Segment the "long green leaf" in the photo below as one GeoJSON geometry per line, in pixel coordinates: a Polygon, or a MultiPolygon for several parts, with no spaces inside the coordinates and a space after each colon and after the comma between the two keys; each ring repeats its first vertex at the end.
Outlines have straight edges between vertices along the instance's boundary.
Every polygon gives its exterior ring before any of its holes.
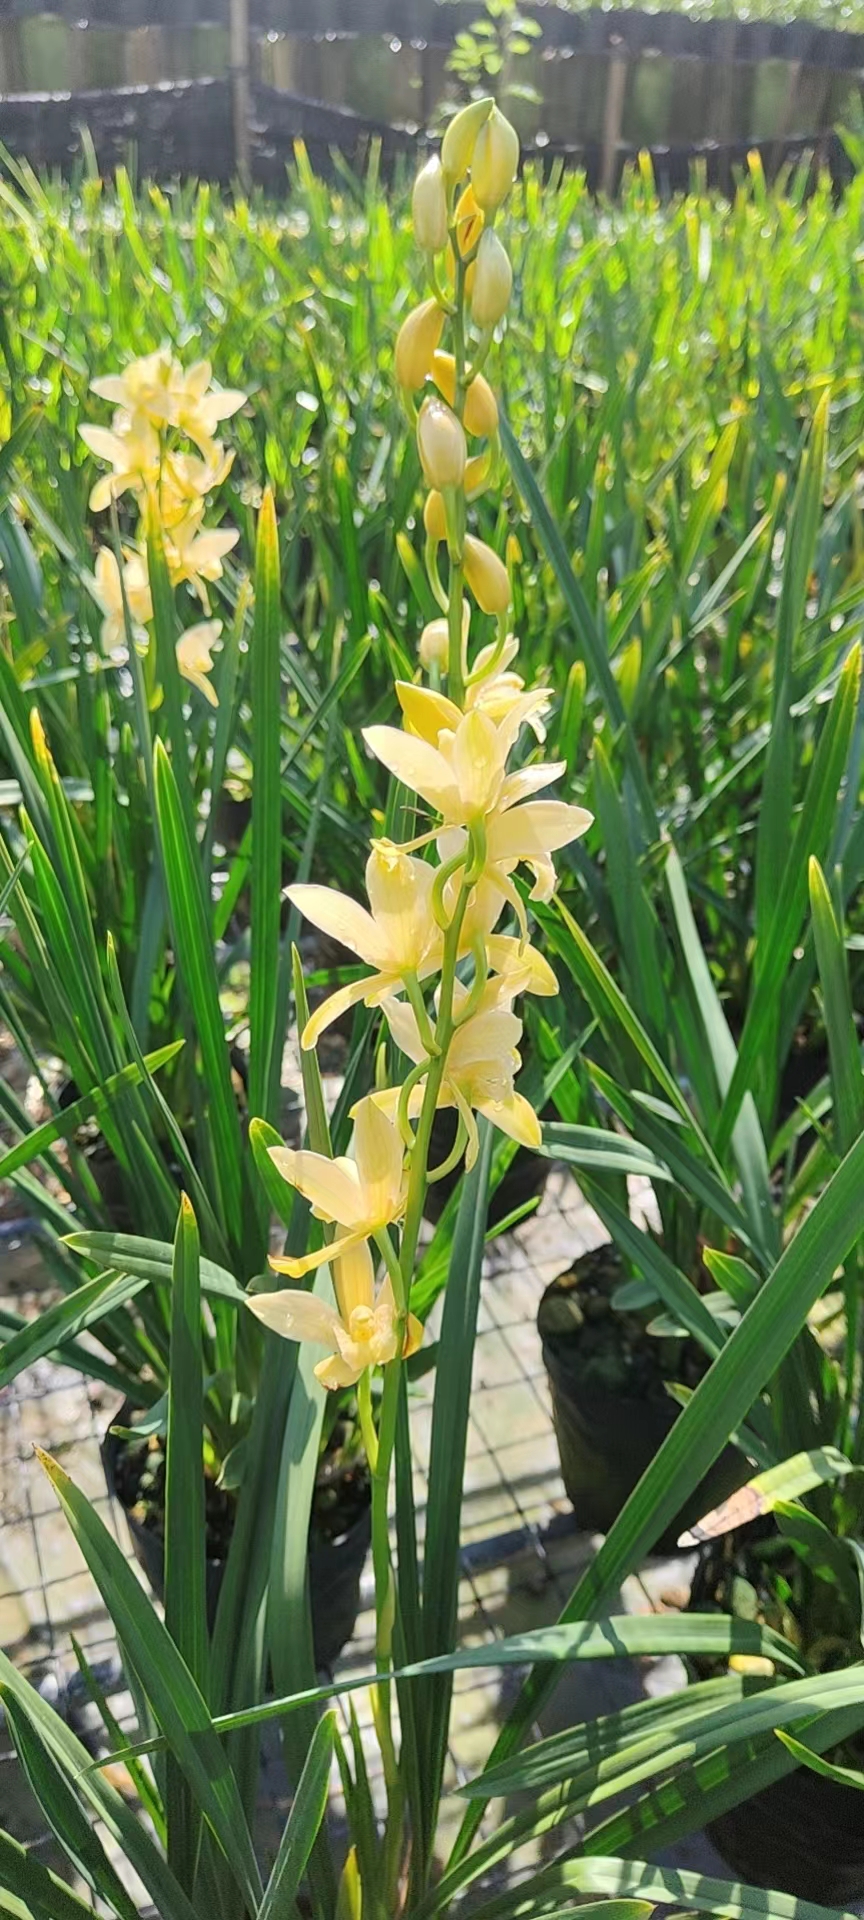
{"type": "Polygon", "coordinates": [[[327,1807],[330,1771],[336,1727],[336,1715],[331,1712],[323,1716],[316,1728],[283,1833],[277,1857],[256,1920],[286,1920],[291,1913],[300,1883],[327,1807]]]}
{"type": "Polygon", "coordinates": [[[157,740],[154,757],[154,779],[157,817],[180,986],[201,1047],[204,1083],[213,1138],[212,1157],[214,1177],[221,1201],[222,1219],[230,1241],[239,1245],[241,1234],[242,1181],[239,1119],[231,1080],[228,1051],[199,856],[180,803],[177,784],[164,745],[157,740]]]}
{"type": "Polygon", "coordinates": [[[547,555],[589,670],[602,698],[613,727],[621,730],[629,769],[637,792],[647,828],[652,834],[657,832],[657,816],[635,738],[630,727],[619,689],[611,670],[606,650],[583,589],[577,579],[561,536],[532,472],[506,419],[501,419],[500,428],[503,447],[516,486],[524,501],[547,555]]]}
{"type": "MultiPolygon", "coordinates": [[[[554,1911],[559,1920],[575,1920],[576,1913],[583,1910],[580,1904],[567,1907],[567,1894],[599,1893],[614,1898],[643,1897],[655,1905],[678,1907],[718,1916],[718,1920],[838,1920],[838,1912],[788,1895],[729,1883],[683,1869],[665,1869],[638,1861],[599,1857],[559,1862],[532,1879],[530,1896],[524,1895],[526,1911],[554,1911]],[[545,1903],[541,1908],[533,1904],[541,1896],[545,1903]]],[[[519,1912],[519,1889],[475,1908],[479,1920],[493,1920],[519,1912]]]]}
{"type": "Polygon", "coordinates": [[[33,1920],[92,1920],[92,1903],[74,1892],[55,1874],[40,1863],[30,1852],[7,1833],[0,1830],[0,1885],[16,1896],[20,1896],[22,1904],[16,1906],[19,1914],[33,1916],[33,1920]]]}
{"type": "Polygon", "coordinates": [[[251,644],[252,832],[249,1019],[250,1025],[249,1092],[251,1112],[270,1122],[274,1119],[281,1064],[281,1038],[276,1024],[280,934],[282,816],[280,762],[281,703],[280,648],[281,599],[278,532],[272,491],[266,489],[259,517],[255,569],[255,618],[251,644]]]}
{"type": "MultiPolygon", "coordinates": [[[[139,1817],[94,1763],[90,1754],[69,1727],[0,1650],[0,1680],[8,1693],[16,1699],[67,1779],[79,1791],[148,1890],[162,1920],[201,1920],[167,1866],[164,1855],[139,1817]]],[[[66,1920],[55,1904],[48,1909],[46,1920],[66,1920]]]]}
{"type": "Polygon", "coordinates": [[[794,830],[784,866],[772,884],[772,913],[756,949],[754,988],[714,1143],[722,1156],[775,1019],[777,1001],[806,910],[809,858],[822,856],[829,841],[835,813],[837,796],[847,760],[857,706],[861,663],[860,648],[853,649],[845,663],[813,759],[803,804],[794,830]]]}
{"type": "Polygon", "coordinates": [[[126,1891],[98,1836],[59,1767],[18,1698],[0,1682],[0,1698],[21,1764],[38,1803],[52,1830],[71,1861],[97,1895],[106,1900],[121,1920],[138,1920],[137,1908],[126,1891]]]}
{"type": "Polygon", "coordinates": [[[809,889],[817,961],[822,989],[825,1024],[828,1038],[834,1121],[839,1152],[847,1151],[864,1127],[864,1076],[861,1069],[859,1042],[853,1012],[845,945],[822,869],[814,857],[809,862],[809,889]]]}
{"type": "Polygon", "coordinates": [[[226,1766],[224,1754],[202,1694],[181,1655],[115,1541],[95,1511],[57,1462],[39,1450],[38,1454],[114,1622],[128,1662],[188,1782],[196,1802],[216,1838],[244,1899],[255,1912],[262,1890],[251,1839],[234,1780],[226,1766]]]}
{"type": "MultiPolygon", "coordinates": [[[[591,1621],[561,1622],[408,1664],[394,1670],[394,1679],[419,1679],[466,1670],[524,1665],[536,1661],[564,1662],[679,1653],[684,1657],[703,1653],[721,1657],[735,1652],[764,1656],[794,1673],[800,1672],[801,1661],[795,1649],[779,1635],[751,1621],[716,1614],[626,1615],[591,1621]]],[[[214,1717],[211,1725],[221,1734],[268,1722],[375,1684],[376,1674],[341,1676],[332,1682],[214,1717]]],[[[149,1740],[129,1744],[134,1756],[163,1750],[167,1742],[162,1735],[149,1740]]],[[[124,1760],[127,1749],[119,1748],[109,1759],[124,1760]]],[[[844,1685],[851,1685],[848,1672],[843,1675],[844,1685]]]]}
{"type": "Polygon", "coordinates": [[[839,1785],[846,1786],[858,1791],[864,1791],[864,1775],[860,1771],[837,1765],[826,1760],[805,1744],[793,1737],[785,1730],[777,1729],[777,1737],[798,1762],[817,1774],[834,1782],[839,1785]]]}
{"type": "Polygon", "coordinates": [[[0,1348],[0,1388],[9,1385],[22,1370],[86,1330],[98,1326],[99,1322],[142,1290],[147,1281],[140,1275],[110,1270],[81,1284],[74,1292],[43,1311],[36,1320],[29,1322],[0,1348]]]}
{"type": "MultiPolygon", "coordinates": [[[[9,1178],[23,1166],[31,1164],[59,1139],[71,1139],[85,1121],[103,1116],[110,1111],[111,1104],[127,1090],[141,1084],[146,1076],[138,1064],[132,1063],[109,1077],[106,1081],[66,1107],[50,1121],[36,1128],[0,1158],[0,1179],[9,1178]]],[[[177,1056],[184,1043],[179,1040],[167,1044],[144,1058],[144,1066],[148,1072],[154,1072],[177,1056]]]]}
{"type": "MultiPolygon", "coordinates": [[[[454,1644],[458,1607],[460,1526],[473,1359],[485,1239],[488,1182],[495,1132],[488,1123],[481,1123],[481,1148],[474,1166],[464,1180],[451,1256],[451,1283],[445,1291],[433,1403],[422,1599],[422,1638],[426,1658],[446,1651],[454,1644]]],[[[447,1674],[424,1688],[414,1710],[424,1774],[423,1799],[430,1810],[437,1808],[446,1756],[452,1681],[447,1674]]],[[[424,1835],[425,1848],[431,1849],[435,1833],[424,1835]]]]}
{"type": "MultiPolygon", "coordinates": [[[[171,1285],[173,1270],[173,1249],[170,1242],[153,1240],[129,1234],[83,1230],[66,1236],[65,1243],[72,1251],[101,1262],[109,1262],[117,1270],[166,1286],[171,1285]]],[[[240,1303],[245,1301],[247,1295],[230,1272],[212,1260],[202,1259],[200,1263],[201,1289],[206,1293],[240,1303]]]]}
{"type": "MultiPolygon", "coordinates": [[[[175,1239],[172,1286],[165,1489],[165,1626],[200,1691],[206,1698],[208,1673],[208,1643],[206,1609],[206,1553],[203,1454],[204,1383],[201,1338],[200,1255],[197,1225],[190,1201],[182,1195],[175,1239]]],[[[173,1754],[168,1754],[165,1797],[168,1860],[188,1894],[193,1895],[201,1820],[192,1793],[173,1754]]]]}

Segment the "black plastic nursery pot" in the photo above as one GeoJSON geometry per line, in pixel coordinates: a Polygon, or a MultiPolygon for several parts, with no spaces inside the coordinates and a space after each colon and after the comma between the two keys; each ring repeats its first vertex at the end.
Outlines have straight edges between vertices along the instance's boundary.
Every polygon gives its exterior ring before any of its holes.
{"type": "MultiPolygon", "coordinates": [[[[356,1514],[343,1533],[332,1539],[310,1539],[308,1558],[309,1594],[316,1668],[330,1668],[352,1636],[359,1611],[361,1578],[371,1542],[371,1498],[368,1483],[364,1483],[365,1499],[358,1497],[356,1514]]],[[[124,1494],[124,1455],[128,1454],[131,1444],[113,1431],[113,1425],[130,1426],[133,1412],[132,1403],[125,1403],[103,1439],[101,1454],[108,1489],[124,1509],[135,1556],[157,1600],[164,1599],[165,1548],[163,1533],[156,1526],[144,1524],[124,1494]]],[[[225,1551],[206,1559],[206,1593],[208,1624],[212,1633],[227,1561],[225,1551]]]]}
{"type": "MultiPolygon", "coordinates": [[[[668,1434],[680,1410],[664,1389],[667,1380],[694,1386],[704,1370],[704,1360],[694,1342],[675,1342],[674,1359],[666,1359],[667,1345],[646,1332],[644,1318],[612,1308],[612,1295],[625,1279],[621,1258],[610,1242],[579,1257],[568,1272],[556,1278],[544,1291],[538,1312],[538,1328],[551,1391],[553,1417],[564,1484],[580,1528],[606,1534],[668,1434]]],[[[737,1449],[729,1445],[655,1544],[655,1552],[673,1552],[680,1534],[744,1483],[750,1469],[737,1449]]]]}
{"type": "MultiPolygon", "coordinates": [[[[824,1777],[802,1765],[709,1822],[705,1830],[727,1864],[743,1881],[832,1907],[845,1908],[864,1899],[864,1793],[824,1777]]],[[[689,1607],[699,1613],[738,1611],[732,1604],[740,1587],[750,1591],[747,1613],[777,1625],[772,1609],[772,1595],[759,1576],[760,1561],[753,1548],[777,1531],[770,1516],[764,1516],[702,1545],[693,1579],[689,1607]]],[[[710,1678],[723,1670],[723,1663],[696,1658],[691,1663],[696,1678],[710,1678]]],[[[842,1764],[849,1764],[848,1756],[839,1751],[835,1757],[842,1764]]]]}
{"type": "Polygon", "coordinates": [[[845,1908],[864,1897],[864,1793],[800,1767],[708,1824],[708,1835],[734,1873],[743,1881],[832,1907],[845,1908]]]}

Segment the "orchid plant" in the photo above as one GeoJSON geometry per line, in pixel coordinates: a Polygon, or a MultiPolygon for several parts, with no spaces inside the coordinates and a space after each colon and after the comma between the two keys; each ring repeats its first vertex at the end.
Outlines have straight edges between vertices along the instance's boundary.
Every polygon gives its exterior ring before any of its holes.
{"type": "MultiPolygon", "coordinates": [[[[426,1187],[479,1154],[478,1114],[522,1145],[539,1146],[542,1132],[534,1108],[516,1086],[522,1026],[513,1004],[524,992],[555,993],[553,969],[530,943],[519,869],[533,874],[532,898],[549,901],[556,883],[552,854],[586,831],[592,816],[564,799],[535,798],[563,775],[562,761],[513,765],[525,726],[541,731],[549,693],[527,687],[513,666],[519,646],[509,627],[510,591],[506,568],[493,550],[468,531],[470,503],[493,481],[497,416],[494,396],[481,370],[509,301],[513,275],[495,223],[515,178],[519,148],[514,130],[488,99],[462,110],[416,181],[412,205],[432,295],[405,318],[396,345],[396,369],[414,424],[425,482],[426,571],[442,615],[422,632],[418,650],[429,681],[396,682],[403,727],[372,725],[363,731],[366,747],[414,799],[416,832],[403,841],[374,836],[366,869],[368,909],[338,892],[306,884],[289,887],[290,902],[315,926],[341,941],[373,971],[332,995],[304,1027],[300,1044],[308,1052],[329,1023],[358,1001],[382,1010],[392,1045],[379,1055],[385,1080],[388,1056],[404,1060],[404,1078],[366,1094],[354,1107],[353,1154],[332,1158],[318,1152],[270,1146],[271,1164],[325,1226],[324,1244],[300,1255],[271,1256],[271,1267],[295,1279],[332,1269],[336,1306],[321,1292],[291,1289],[255,1293],[248,1304],[261,1322],[289,1340],[312,1342],[326,1350],[314,1374],[330,1390],[354,1385],[373,1479],[373,1531],[379,1672],[392,1665],[397,1598],[388,1532],[388,1504],[402,1366],[423,1338],[410,1304],[426,1187]],[[440,1106],[457,1111],[456,1142],[442,1165],[430,1166],[431,1124],[440,1106]],[[378,1424],[373,1419],[372,1373],[383,1367],[378,1424]],[[495,620],[493,637],[471,647],[482,617],[495,620]],[[445,326],[452,336],[452,357],[440,349],[445,326]],[[499,930],[506,914],[513,914],[517,933],[499,930]],[[447,581],[442,582],[438,550],[446,547],[447,581]],[[486,442],[469,455],[469,438],[486,442]]],[[[389,1791],[390,1871],[399,1874],[404,1860],[398,1768],[386,1690],[382,1685],[377,1718],[389,1791]]]]}

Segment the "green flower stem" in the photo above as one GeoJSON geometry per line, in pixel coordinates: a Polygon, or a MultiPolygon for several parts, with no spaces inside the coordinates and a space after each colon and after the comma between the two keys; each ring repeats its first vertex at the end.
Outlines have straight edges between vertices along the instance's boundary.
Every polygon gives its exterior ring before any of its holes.
{"type": "Polygon", "coordinates": [[[437,1051],[437,1044],[418,978],[416,973],[408,972],[402,976],[406,994],[415,1016],[421,1041],[428,1055],[434,1056],[437,1051]]]}
{"type": "Polygon", "coordinates": [[[448,696],[460,708],[464,705],[465,689],[462,654],[463,639],[464,568],[461,560],[457,562],[451,559],[449,572],[448,625],[448,696]]]}
{"type": "Polygon", "coordinates": [[[410,1152],[414,1148],[415,1138],[411,1125],[409,1108],[410,1098],[414,1089],[425,1076],[429,1063],[429,1057],[422,1060],[411,1069],[400,1089],[396,1120],[398,1129],[404,1144],[410,1152]]]}
{"type": "Polygon", "coordinates": [[[372,1408],[371,1385],[371,1371],[367,1368],[360,1376],[357,1386],[357,1398],[358,1414],[362,1437],[371,1473],[375,1473],[378,1455],[378,1440],[372,1408]]]}
{"type": "MultiPolygon", "coordinates": [[[[448,694],[457,706],[463,707],[465,695],[463,667],[463,624],[464,570],[461,557],[456,558],[451,552],[450,559],[448,605],[448,694]]],[[[452,317],[455,367],[454,412],[464,427],[466,383],[466,361],[464,307],[465,283],[465,264],[460,257],[455,224],[450,232],[455,262],[455,303],[452,317]]],[[[461,527],[465,526],[465,500],[463,487],[462,498],[461,527]]]]}
{"type": "Polygon", "coordinates": [[[453,1148],[444,1161],[435,1169],[427,1173],[427,1184],[431,1185],[446,1177],[459,1163],[463,1156],[468,1138],[468,1129],[463,1116],[460,1112],[458,1120],[457,1132],[453,1148]]]}

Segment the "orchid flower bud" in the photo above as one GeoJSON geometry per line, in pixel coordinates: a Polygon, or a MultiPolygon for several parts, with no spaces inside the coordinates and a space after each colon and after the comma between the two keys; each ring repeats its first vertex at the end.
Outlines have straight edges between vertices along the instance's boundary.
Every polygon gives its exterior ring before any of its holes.
{"type": "MultiPolygon", "coordinates": [[[[419,662],[428,671],[435,665],[442,671],[447,671],[449,663],[449,622],[445,616],[431,620],[423,629],[418,645],[419,662]]],[[[470,619],[470,609],[467,603],[463,601],[462,614],[462,635],[463,657],[467,646],[470,619]]]]}
{"type": "Polygon", "coordinates": [[[427,484],[440,492],[462,486],[467,458],[467,450],[464,431],[455,413],[441,399],[430,397],[423,401],[417,421],[417,440],[421,463],[427,484]]]}
{"type": "Polygon", "coordinates": [[[440,543],[447,538],[446,515],[443,497],[439,491],[433,489],[428,495],[424,505],[423,516],[424,529],[429,539],[440,543]]]}
{"type": "Polygon", "coordinates": [[[440,158],[434,154],[416,176],[412,199],[412,213],[414,233],[417,244],[425,252],[436,254],[445,247],[448,237],[448,213],[445,183],[440,158]]]}
{"type": "Polygon", "coordinates": [[[456,114],[450,122],[444,135],[441,148],[441,161],[444,174],[449,184],[454,185],[464,178],[470,167],[478,132],[491,113],[493,104],[491,99],[487,98],[473,102],[456,114]]]}
{"type": "Polygon", "coordinates": [[[484,218],[475,197],[472,186],[469,184],[462,193],[455,209],[455,223],[458,249],[462,259],[472,252],[479,241],[484,225],[484,218]]]}
{"type": "Polygon", "coordinates": [[[507,196],[516,176],[520,147],[517,132],[497,107],[493,106],[492,111],[478,132],[471,168],[472,184],[477,205],[487,214],[494,214],[507,196]]]}
{"type": "MultiPolygon", "coordinates": [[[[491,438],[498,430],[498,409],[492,389],[482,374],[477,374],[470,383],[466,392],[464,411],[464,427],[470,435],[480,438],[491,438]]],[[[446,400],[452,406],[455,400],[455,358],[450,354],[439,350],[434,353],[431,368],[432,377],[446,400]]]]}
{"type": "Polygon", "coordinates": [[[431,368],[444,325],[444,311],[435,299],[430,298],[412,311],[403,322],[396,340],[394,359],[396,379],[401,387],[410,391],[422,386],[431,368]]]}
{"type": "Polygon", "coordinates": [[[464,486],[467,498],[471,500],[475,499],[488,487],[491,471],[491,455],[488,451],[471,457],[467,462],[464,479],[464,486]]]}
{"type": "Polygon", "coordinates": [[[506,613],[510,603],[510,584],[506,566],[487,544],[467,534],[464,543],[464,567],[466,582],[483,612],[491,614],[506,613]]]}
{"type": "Polygon", "coordinates": [[[442,672],[446,672],[449,658],[449,631],[448,620],[442,617],[433,620],[424,627],[419,640],[418,651],[421,665],[429,672],[435,666],[442,672]]]}
{"type": "Polygon", "coordinates": [[[487,331],[496,325],[506,311],[512,291],[512,268],[506,252],[496,234],[490,228],[482,234],[478,248],[470,296],[471,316],[479,331],[487,331]]]}

